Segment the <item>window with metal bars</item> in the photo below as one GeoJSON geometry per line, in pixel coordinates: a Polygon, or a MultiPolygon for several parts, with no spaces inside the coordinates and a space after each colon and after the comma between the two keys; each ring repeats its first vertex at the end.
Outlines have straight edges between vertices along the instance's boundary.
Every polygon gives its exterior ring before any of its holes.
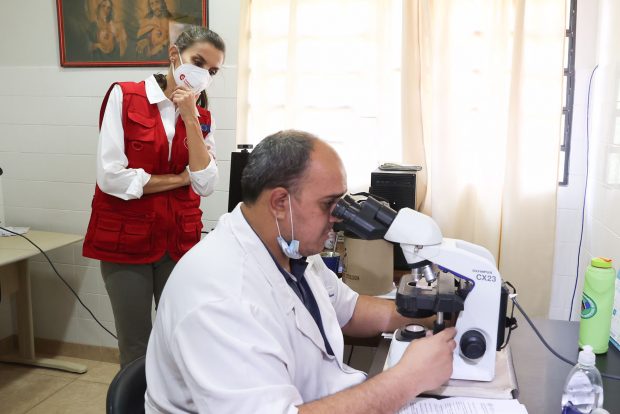
{"type": "Polygon", "coordinates": [[[565,64],[564,73],[565,79],[564,84],[565,104],[563,108],[563,137],[560,152],[559,177],[561,177],[560,186],[568,186],[569,174],[572,127],[575,86],[575,56],[576,32],[577,0],[567,0],[568,13],[567,14],[567,27],[566,34],[567,40],[565,50],[565,64]]]}

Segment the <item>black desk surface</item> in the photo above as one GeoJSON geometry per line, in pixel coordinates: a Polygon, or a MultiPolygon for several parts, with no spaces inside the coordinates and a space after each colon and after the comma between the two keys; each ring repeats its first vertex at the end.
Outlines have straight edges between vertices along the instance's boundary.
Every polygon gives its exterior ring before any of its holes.
{"type": "MultiPolygon", "coordinates": [[[[529,414],[552,414],[561,412],[561,398],[565,381],[569,371],[572,367],[558,359],[545,348],[525,319],[522,316],[519,320],[519,328],[513,332],[510,341],[519,390],[519,401],[525,405],[529,414]]],[[[534,322],[545,339],[557,352],[569,359],[576,361],[578,354],[578,322],[571,322],[540,319],[534,319],[534,322]]],[[[609,380],[604,378],[604,407],[612,414],[620,414],[620,381],[609,380]]],[[[620,376],[620,352],[610,344],[609,350],[606,355],[597,355],[596,365],[600,371],[620,376]]],[[[389,347],[389,340],[383,340],[379,345],[369,371],[369,376],[375,375],[382,371],[389,347]]]]}

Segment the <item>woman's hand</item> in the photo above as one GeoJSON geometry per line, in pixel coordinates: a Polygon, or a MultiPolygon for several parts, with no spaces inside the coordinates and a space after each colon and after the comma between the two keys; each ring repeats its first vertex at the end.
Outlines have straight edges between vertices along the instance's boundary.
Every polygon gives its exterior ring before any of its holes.
{"type": "Polygon", "coordinates": [[[184,87],[177,86],[173,91],[171,95],[171,100],[179,110],[179,112],[183,120],[186,121],[197,117],[196,101],[197,99],[193,92],[188,89],[184,87]]]}
{"type": "Polygon", "coordinates": [[[183,185],[189,185],[190,183],[190,178],[188,169],[186,168],[178,175],[183,185]]]}

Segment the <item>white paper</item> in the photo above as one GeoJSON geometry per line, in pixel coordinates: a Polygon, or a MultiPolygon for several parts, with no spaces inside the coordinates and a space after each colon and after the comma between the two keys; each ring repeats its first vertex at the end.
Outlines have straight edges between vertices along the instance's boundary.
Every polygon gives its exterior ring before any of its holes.
{"type": "Polygon", "coordinates": [[[455,398],[448,398],[439,400],[431,399],[419,399],[401,409],[397,414],[527,414],[526,408],[516,400],[502,400],[486,399],[457,397],[455,398]]]}
{"type": "Polygon", "coordinates": [[[29,228],[30,227],[16,227],[6,226],[4,228],[13,232],[14,233],[0,229],[0,236],[3,237],[15,236],[14,232],[15,233],[20,234],[24,234],[28,232],[29,228]]]}

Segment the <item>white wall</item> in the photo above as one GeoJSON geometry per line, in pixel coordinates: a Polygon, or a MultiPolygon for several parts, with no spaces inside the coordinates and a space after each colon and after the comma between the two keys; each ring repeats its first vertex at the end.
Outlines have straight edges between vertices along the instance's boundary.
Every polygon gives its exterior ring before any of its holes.
{"type": "MultiPolygon", "coordinates": [[[[611,85],[603,84],[602,72],[599,67],[594,75],[592,84],[589,126],[590,136],[588,147],[586,137],[586,117],[589,79],[595,67],[601,61],[599,32],[603,19],[609,19],[611,13],[604,7],[616,0],[583,0],[578,2],[578,15],[576,57],[576,87],[569,183],[569,187],[560,187],[558,195],[558,212],[555,263],[549,317],[568,320],[570,313],[573,320],[578,320],[583,282],[586,267],[593,256],[604,256],[612,258],[616,269],[620,266],[620,220],[617,212],[620,200],[620,188],[609,185],[604,177],[610,142],[613,138],[614,128],[603,131],[600,127],[603,112],[596,106],[598,91],[609,89],[611,85]],[[586,176],[586,150],[589,146],[589,159],[587,196],[583,215],[586,176]],[[576,277],[578,279],[571,314],[570,309],[576,277]],[[583,237],[580,236],[583,216],[583,237]],[[583,239],[579,255],[579,240],[583,239]]],[[[614,25],[620,24],[616,13],[614,25]]],[[[620,145],[616,145],[615,150],[620,152],[620,145]]]]}
{"type": "MultiPolygon", "coordinates": [[[[0,78],[4,80],[0,93],[0,166],[4,170],[0,200],[8,225],[27,226],[40,230],[85,234],[94,189],[98,115],[102,96],[113,81],[139,80],[167,68],[60,68],[55,0],[4,3],[0,21],[4,36],[0,36],[0,49],[3,57],[0,63],[0,78]]],[[[230,153],[235,147],[237,56],[240,0],[209,0],[209,26],[223,37],[227,45],[226,66],[217,76],[209,90],[210,105],[217,128],[216,135],[220,180],[215,193],[203,202],[205,228],[211,229],[220,215],[227,210],[230,153]]],[[[117,346],[115,341],[101,329],[59,281],[42,257],[30,261],[35,324],[35,336],[93,345],[117,346]]],[[[108,328],[114,328],[112,312],[99,270],[99,262],[82,257],[80,244],[53,252],[50,256],[60,272],[78,292],[82,299],[108,328]]],[[[0,320],[0,339],[14,332],[13,324],[3,316],[0,320]]],[[[9,304],[3,303],[0,307],[0,315],[10,314],[9,304]]]]}

